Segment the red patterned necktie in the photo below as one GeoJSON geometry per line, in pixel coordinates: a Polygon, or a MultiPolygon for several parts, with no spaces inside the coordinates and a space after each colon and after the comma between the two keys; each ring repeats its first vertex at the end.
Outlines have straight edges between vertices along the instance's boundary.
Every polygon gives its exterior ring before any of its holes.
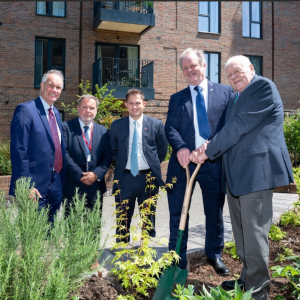
{"type": "Polygon", "coordinates": [[[58,134],[57,126],[54,114],[51,108],[48,109],[49,113],[49,123],[51,131],[52,137],[54,143],[55,149],[54,168],[57,173],[58,173],[61,171],[62,167],[62,153],[61,146],[58,134]]]}

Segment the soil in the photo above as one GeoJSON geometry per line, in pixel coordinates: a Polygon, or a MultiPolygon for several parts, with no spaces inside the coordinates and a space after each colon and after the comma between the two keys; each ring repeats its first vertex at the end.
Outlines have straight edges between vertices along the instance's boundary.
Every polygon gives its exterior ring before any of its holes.
{"type": "MultiPolygon", "coordinates": [[[[208,289],[220,285],[225,280],[235,279],[239,276],[242,266],[241,262],[237,259],[233,259],[229,254],[223,252],[222,257],[224,262],[229,268],[231,272],[230,276],[223,277],[216,274],[211,266],[207,264],[205,256],[204,257],[191,261],[191,269],[188,275],[186,285],[194,285],[196,294],[199,294],[202,289],[203,285],[208,289]]],[[[111,300],[116,299],[118,295],[124,295],[125,292],[120,283],[114,280],[103,279],[99,271],[97,276],[94,275],[86,280],[84,284],[80,289],[79,300],[111,300]]],[[[300,256],[300,245],[299,241],[300,237],[300,227],[294,227],[290,225],[280,227],[282,231],[285,231],[287,235],[282,241],[273,241],[269,240],[270,245],[269,262],[269,268],[278,265],[284,266],[293,264],[292,261],[275,262],[275,260],[278,256],[279,253],[284,253],[282,247],[289,248],[293,250],[294,255],[300,256]]],[[[291,288],[288,284],[288,280],[284,278],[271,278],[271,290],[269,295],[269,299],[272,300],[278,295],[282,295],[287,300],[295,299],[295,297],[290,296],[292,292],[291,288]]],[[[155,289],[149,291],[149,298],[140,297],[141,300],[152,299],[155,289]]],[[[269,272],[272,276],[272,271],[269,272]]]]}

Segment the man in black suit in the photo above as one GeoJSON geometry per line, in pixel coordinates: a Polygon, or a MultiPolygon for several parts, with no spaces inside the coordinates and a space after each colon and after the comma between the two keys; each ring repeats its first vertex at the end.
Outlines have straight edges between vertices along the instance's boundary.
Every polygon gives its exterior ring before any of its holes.
{"type": "MultiPolygon", "coordinates": [[[[114,184],[113,191],[120,189],[120,193],[114,197],[117,204],[117,208],[120,207],[120,201],[127,199],[129,200],[127,205],[129,209],[125,211],[127,214],[127,221],[121,222],[127,230],[120,232],[117,228],[116,233],[124,235],[129,232],[130,225],[134,210],[136,198],[139,206],[147,199],[157,194],[160,186],[164,185],[162,178],[160,165],[167,153],[167,142],[164,130],[163,122],[149,116],[144,115],[143,111],[146,104],[143,92],[137,89],[130,89],[127,94],[125,104],[128,110],[129,115],[113,122],[110,130],[110,141],[114,159],[116,162],[116,166],[114,174],[114,179],[119,181],[118,184],[114,184]],[[156,187],[152,190],[148,189],[145,191],[147,185],[145,176],[151,172],[151,177],[156,177],[153,183],[156,187]],[[137,137],[137,146],[136,150],[133,142],[135,135],[135,126],[137,137]],[[137,160],[131,155],[136,153],[137,160]],[[132,166],[131,163],[138,162],[132,166]]],[[[155,215],[150,215],[149,218],[153,226],[149,233],[150,237],[155,237],[155,215]]],[[[121,241],[130,242],[130,236],[123,239],[117,236],[117,242],[121,241]]],[[[155,213],[155,207],[151,207],[151,211],[155,213]]]]}
{"type": "Polygon", "coordinates": [[[112,162],[112,154],[110,146],[108,132],[106,128],[98,124],[93,121],[97,113],[97,108],[99,104],[99,100],[93,95],[87,94],[81,96],[78,101],[77,109],[78,113],[78,118],[73,119],[62,124],[63,137],[66,145],[66,177],[63,192],[63,199],[67,198],[66,215],[69,214],[70,205],[72,205],[72,198],[75,193],[75,189],[78,188],[81,194],[85,193],[87,200],[86,206],[91,209],[93,208],[98,190],[101,192],[101,203],[103,199],[103,195],[106,191],[105,176],[112,162]]]}
{"type": "MultiPolygon", "coordinates": [[[[224,114],[228,102],[233,92],[232,88],[228,85],[216,83],[207,80],[205,74],[206,64],[203,50],[188,48],[181,54],[180,61],[180,66],[184,76],[188,84],[188,87],[172,95],[170,99],[168,113],[165,128],[167,139],[173,150],[173,154],[170,159],[168,167],[167,178],[167,182],[171,181],[173,177],[177,178],[176,183],[172,189],[168,190],[168,198],[170,214],[170,239],[169,250],[175,250],[181,213],[186,186],[186,173],[185,169],[188,165],[191,175],[197,165],[190,163],[190,153],[215,135],[224,126],[224,114]],[[203,110],[199,110],[199,103],[201,109],[201,102],[203,110]],[[196,89],[203,90],[200,94],[196,89]]],[[[229,274],[229,270],[222,260],[221,255],[224,245],[223,209],[225,198],[221,184],[222,167],[221,160],[216,162],[206,162],[201,168],[195,179],[200,185],[202,191],[204,211],[206,219],[205,255],[206,253],[208,263],[212,265],[217,274],[225,276],[229,274]]],[[[186,255],[188,235],[188,218],[181,247],[179,267],[185,269],[187,266],[187,259],[186,255]]]]}

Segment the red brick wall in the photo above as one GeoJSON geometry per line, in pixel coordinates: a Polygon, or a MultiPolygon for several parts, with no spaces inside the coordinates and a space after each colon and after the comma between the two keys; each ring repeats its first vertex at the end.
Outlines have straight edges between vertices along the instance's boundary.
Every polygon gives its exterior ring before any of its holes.
{"type": "MultiPolygon", "coordinates": [[[[0,3],[0,25],[1,43],[0,76],[0,134],[9,137],[9,125],[15,108],[18,103],[35,99],[39,93],[38,89],[33,89],[34,77],[35,37],[62,38],[66,39],[66,87],[56,105],[61,110],[61,103],[70,103],[77,99],[79,93],[78,86],[80,79],[92,81],[92,66],[95,59],[95,42],[101,42],[140,45],[140,59],[154,60],[154,77],[155,99],[148,100],[145,112],[157,118],[165,121],[168,107],[168,102],[171,94],[187,86],[178,65],[178,60],[181,53],[186,47],[196,47],[208,51],[221,52],[221,83],[229,84],[222,68],[229,57],[236,54],[263,55],[263,75],[275,81],[282,97],[285,109],[298,109],[299,105],[300,86],[298,80],[300,73],[299,63],[300,57],[299,52],[300,26],[299,28],[300,3],[295,2],[262,1],[263,14],[263,36],[261,40],[242,37],[242,2],[221,2],[221,34],[198,33],[198,15],[197,2],[176,1],[154,2],[154,8],[156,24],[154,28],[142,35],[135,33],[120,32],[103,30],[93,31],[93,2],[81,1],[67,2],[67,18],[60,18],[39,16],[35,14],[36,1],[8,1],[0,3]],[[80,50],[80,34],[81,6],[82,8],[82,49],[80,50]],[[272,27],[272,11],[274,11],[274,41],[272,27]],[[275,59],[272,65],[273,54],[275,59]]],[[[72,117],[66,115],[67,120],[72,117]]]]}

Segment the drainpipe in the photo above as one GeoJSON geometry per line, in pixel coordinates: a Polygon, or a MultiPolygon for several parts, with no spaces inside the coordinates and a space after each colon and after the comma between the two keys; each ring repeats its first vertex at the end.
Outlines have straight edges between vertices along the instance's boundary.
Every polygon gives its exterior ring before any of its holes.
{"type": "MultiPolygon", "coordinates": [[[[80,1],[80,17],[79,34],[79,64],[78,71],[79,83],[80,83],[82,75],[82,14],[83,16],[82,9],[82,1],[80,1]]],[[[78,95],[81,95],[81,91],[79,87],[78,90],[78,95]]]]}

